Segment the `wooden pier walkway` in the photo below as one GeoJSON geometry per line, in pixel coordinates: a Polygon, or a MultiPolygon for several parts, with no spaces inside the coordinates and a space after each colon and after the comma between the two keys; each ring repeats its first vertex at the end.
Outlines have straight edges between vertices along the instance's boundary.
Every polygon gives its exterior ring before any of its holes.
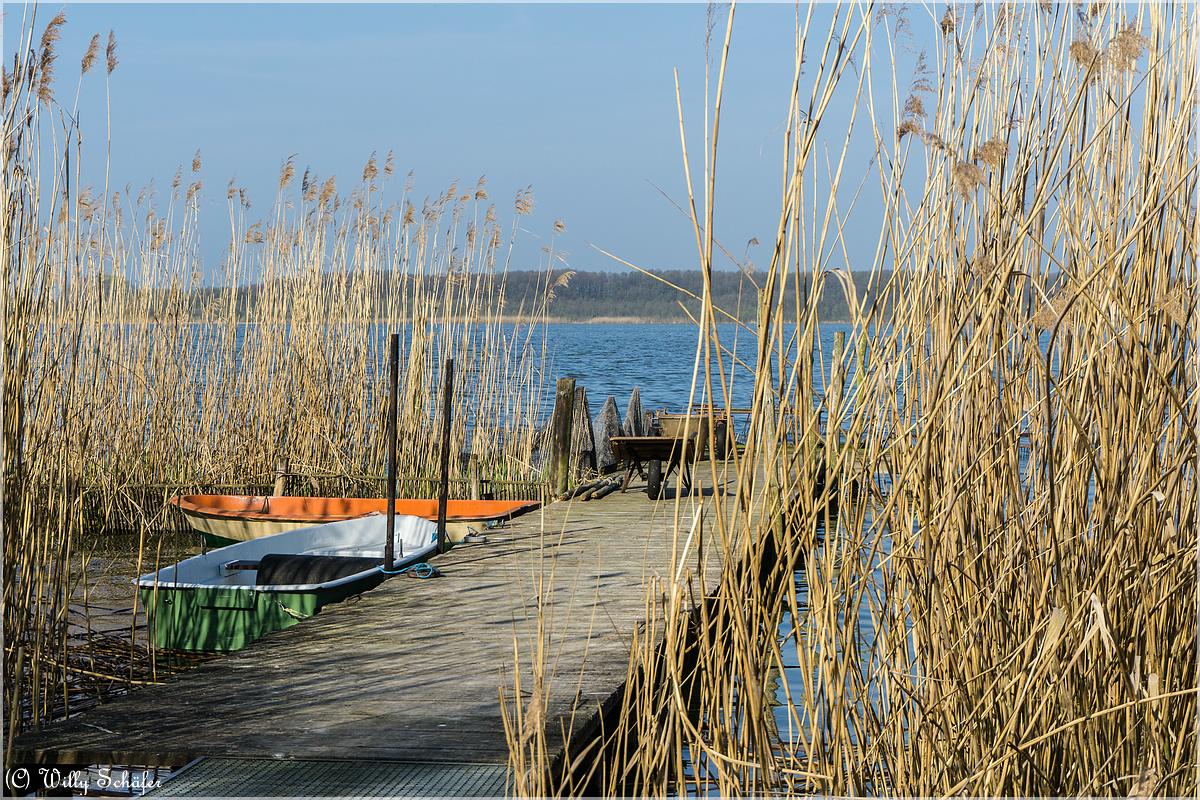
{"type": "MultiPolygon", "coordinates": [[[[556,503],[487,533],[487,544],[462,545],[433,560],[444,577],[425,580],[397,577],[359,598],[325,609],[318,616],[157,685],[140,689],[56,725],[23,735],[15,742],[17,762],[161,765],[182,765],[197,758],[337,760],[504,765],[508,754],[499,696],[513,686],[514,640],[523,665],[522,689],[533,687],[528,660],[537,647],[540,584],[547,661],[554,665],[545,719],[548,740],[562,752],[565,729],[576,743],[598,723],[600,710],[618,698],[626,676],[631,635],[645,615],[645,589],[653,579],[669,580],[679,565],[671,565],[675,508],[672,491],[654,503],[636,486],[597,501],[556,503]]],[[[684,560],[692,573],[714,588],[719,569],[712,514],[714,492],[733,502],[728,483],[707,468],[700,531],[684,560]]],[[[679,503],[683,539],[691,525],[696,500],[679,503]]]]}

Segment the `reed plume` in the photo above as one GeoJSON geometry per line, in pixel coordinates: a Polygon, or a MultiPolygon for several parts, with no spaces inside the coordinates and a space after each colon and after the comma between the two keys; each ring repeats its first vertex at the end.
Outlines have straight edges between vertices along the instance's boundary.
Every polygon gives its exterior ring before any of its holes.
{"type": "Polygon", "coordinates": [[[100,33],[94,34],[81,61],[81,73],[85,74],[89,72],[96,62],[98,55],[100,43],[100,33]]]}
{"type": "Polygon", "coordinates": [[[115,32],[110,30],[107,41],[105,53],[106,61],[106,70],[108,75],[112,74],[119,62],[116,55],[116,43],[115,32]]]}
{"type": "Polygon", "coordinates": [[[57,57],[55,50],[55,44],[61,39],[61,28],[66,22],[65,11],[60,11],[47,25],[43,32],[40,42],[40,55],[37,73],[38,86],[37,91],[37,97],[44,104],[48,106],[53,100],[54,63],[57,57]]]}

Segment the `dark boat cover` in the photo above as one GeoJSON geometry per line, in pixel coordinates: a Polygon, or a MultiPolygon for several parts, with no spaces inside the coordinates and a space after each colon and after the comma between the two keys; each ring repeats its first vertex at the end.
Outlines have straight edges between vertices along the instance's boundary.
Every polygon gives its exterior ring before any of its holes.
{"type": "Polygon", "coordinates": [[[356,574],[382,565],[382,559],[375,558],[292,554],[268,554],[261,558],[257,571],[256,582],[259,586],[282,585],[319,584],[356,574]]]}

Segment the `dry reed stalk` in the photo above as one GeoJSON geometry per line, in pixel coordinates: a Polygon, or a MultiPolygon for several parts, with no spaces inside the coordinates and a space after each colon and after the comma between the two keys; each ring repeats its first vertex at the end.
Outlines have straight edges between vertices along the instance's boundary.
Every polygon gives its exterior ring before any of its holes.
{"type": "MultiPolygon", "coordinates": [[[[506,309],[507,243],[517,234],[505,234],[481,184],[469,195],[451,187],[414,214],[407,187],[397,202],[389,197],[392,156],[380,168],[372,154],[359,187],[339,195],[333,178],[295,177],[294,161],[284,162],[275,203],[256,218],[243,189],[229,183],[230,242],[215,288],[204,285],[198,222],[202,166],[199,151],[190,160],[191,181],[158,202],[149,188],[134,196],[103,190],[103,202],[79,186],[80,161],[91,152],[72,117],[52,116],[54,51],[63,19],[56,17],[38,42],[29,11],[24,48],[5,78],[2,164],[4,287],[4,567],[5,711],[22,726],[66,713],[82,674],[68,632],[71,609],[92,576],[79,568],[107,529],[138,529],[141,540],[128,561],[157,561],[164,530],[175,523],[165,512],[166,486],[262,484],[280,458],[325,475],[339,475],[365,495],[383,493],[383,475],[384,344],[387,331],[401,331],[408,356],[402,376],[400,475],[436,476],[439,366],[452,357],[463,380],[456,380],[451,449],[474,454],[483,477],[540,484],[534,433],[541,414],[543,347],[535,338],[544,303],[513,313],[506,309]]],[[[131,618],[129,678],[167,668],[138,638],[131,618]]],[[[116,66],[116,39],[109,33],[105,81],[116,66]]],[[[80,65],[87,73],[99,57],[94,37],[80,65]]],[[[453,486],[465,485],[465,466],[452,459],[453,486]]]]}
{"type": "MultiPolygon", "coordinates": [[[[797,29],[796,73],[785,141],[784,194],[771,263],[761,275],[751,437],[735,462],[740,496],[761,497],[758,508],[727,507],[719,541],[726,563],[722,584],[695,615],[681,601],[687,574],[647,596],[648,632],[635,638],[623,705],[593,771],[610,793],[1002,795],[1186,794],[1196,786],[1197,400],[1196,229],[1196,10],[1192,7],[1090,5],[1070,14],[1064,6],[982,6],[945,15],[905,99],[895,75],[896,51],[912,23],[901,9],[843,6],[828,12],[824,38],[811,10],[797,29]],[[829,279],[852,267],[845,242],[849,224],[878,231],[874,306],[856,305],[845,349],[834,358],[822,347],[815,303],[829,279]],[[838,185],[856,127],[871,133],[881,200],[879,216],[846,206],[838,185]],[[819,127],[845,138],[821,181],[813,158],[819,127]],[[846,120],[830,110],[836,92],[845,93],[846,120]]],[[[719,84],[705,131],[705,197],[690,203],[701,267],[712,269],[713,187],[721,90],[719,84]]],[[[696,396],[728,407],[724,376],[700,363],[723,347],[708,297],[698,325],[696,396]]],[[[579,790],[569,783],[548,787],[558,795],[579,790]]],[[[687,536],[681,508],[675,536],[687,536]]]]}

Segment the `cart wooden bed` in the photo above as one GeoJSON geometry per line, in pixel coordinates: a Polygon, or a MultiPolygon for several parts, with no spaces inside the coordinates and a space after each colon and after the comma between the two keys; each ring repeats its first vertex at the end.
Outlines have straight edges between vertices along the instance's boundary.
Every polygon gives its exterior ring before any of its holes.
{"type": "MultiPolygon", "coordinates": [[[[659,498],[672,472],[678,467],[683,491],[688,492],[691,488],[691,464],[703,455],[708,442],[709,428],[707,417],[702,415],[659,414],[656,418],[657,435],[631,436],[617,436],[610,438],[614,454],[625,470],[621,491],[627,490],[635,472],[647,480],[647,495],[652,501],[659,498]],[[684,436],[685,426],[689,432],[684,436]]],[[[722,450],[726,439],[726,420],[721,418],[714,421],[718,450],[722,450]]]]}

